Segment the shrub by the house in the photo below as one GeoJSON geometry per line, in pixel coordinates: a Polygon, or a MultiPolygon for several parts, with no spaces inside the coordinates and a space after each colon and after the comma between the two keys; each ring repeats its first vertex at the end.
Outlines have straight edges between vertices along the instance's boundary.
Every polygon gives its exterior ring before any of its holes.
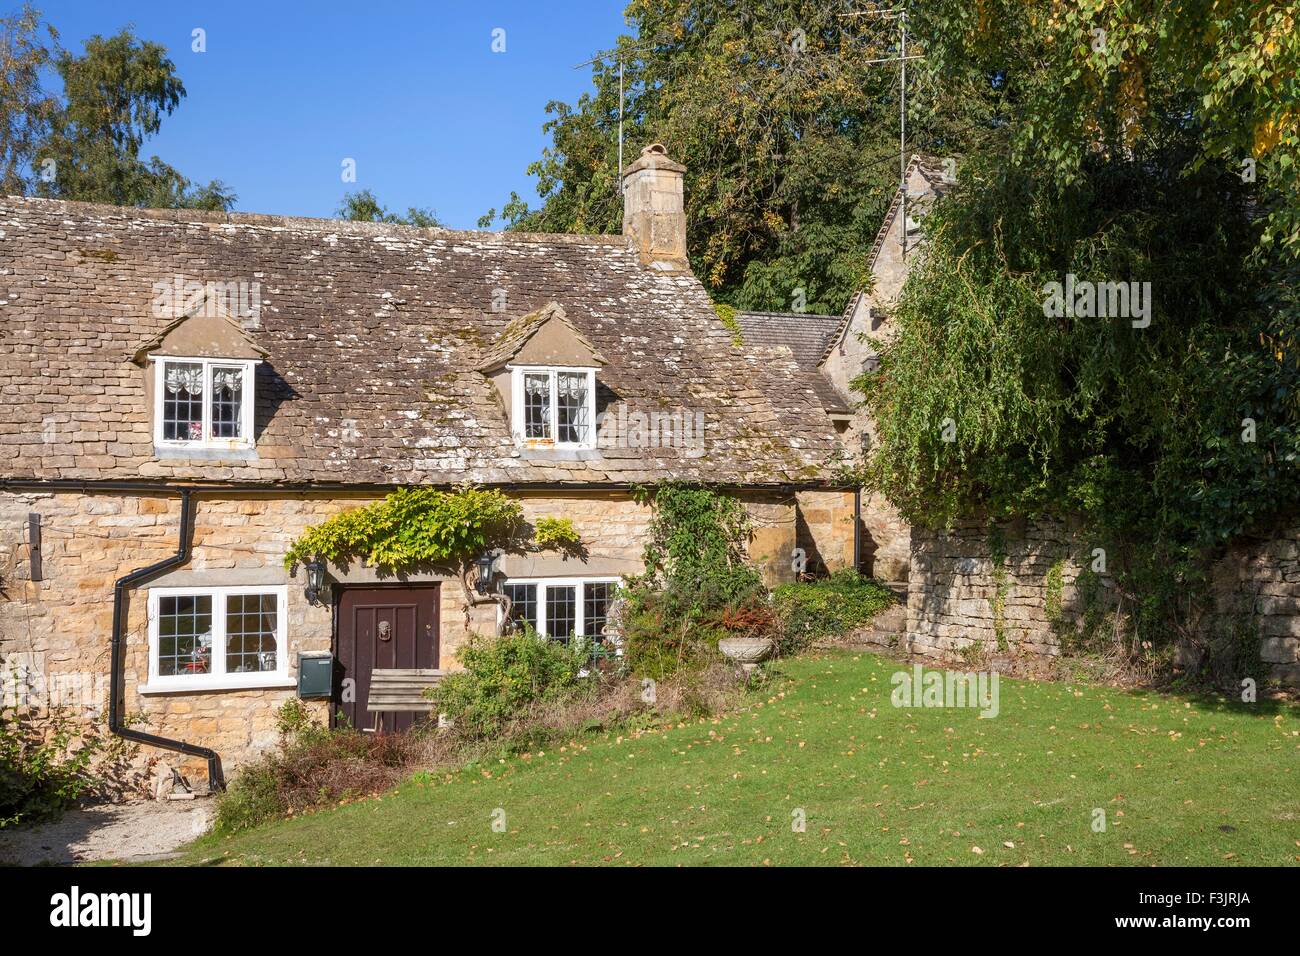
{"type": "Polygon", "coordinates": [[[351,728],[327,728],[312,721],[305,706],[296,699],[285,702],[279,713],[280,744],[276,750],[243,767],[220,802],[215,827],[218,832],[233,832],[288,814],[379,793],[395,786],[418,768],[435,761],[440,742],[426,732],[371,734],[351,728]]]}
{"type": "Polygon", "coordinates": [[[877,614],[895,602],[895,597],[887,588],[870,578],[863,577],[852,569],[843,569],[824,579],[781,585],[774,593],[774,602],[780,623],[778,653],[787,654],[805,647],[815,640],[847,633],[866,624],[877,614]]]}
{"type": "Polygon", "coordinates": [[[438,711],[450,721],[458,734],[464,738],[483,739],[499,734],[508,724],[526,717],[537,705],[563,702],[594,686],[598,678],[589,668],[591,645],[577,637],[568,644],[545,638],[526,626],[507,635],[491,638],[476,636],[460,651],[459,660],[464,669],[447,675],[431,693],[438,711]]]}
{"type": "Polygon", "coordinates": [[[46,820],[73,806],[79,798],[103,787],[103,765],[119,758],[125,745],[117,738],[108,738],[94,725],[88,727],[60,709],[39,712],[28,708],[0,707],[0,828],[46,820]]]}

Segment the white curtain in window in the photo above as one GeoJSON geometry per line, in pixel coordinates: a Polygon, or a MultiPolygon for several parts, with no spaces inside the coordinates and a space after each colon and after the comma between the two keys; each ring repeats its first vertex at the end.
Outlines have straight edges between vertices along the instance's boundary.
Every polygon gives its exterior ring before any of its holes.
{"type": "Polygon", "coordinates": [[[524,390],[527,395],[538,398],[549,398],[549,376],[528,374],[524,379],[524,390]]]}
{"type": "Polygon", "coordinates": [[[203,366],[171,364],[166,366],[165,387],[169,393],[174,394],[182,391],[195,395],[201,394],[203,386],[203,366]]]}
{"type": "Polygon", "coordinates": [[[241,390],[243,377],[241,371],[237,369],[214,369],[213,374],[213,384],[214,390],[223,389],[228,389],[237,394],[241,390]]]}
{"type": "Polygon", "coordinates": [[[583,373],[562,373],[557,376],[558,382],[557,388],[559,397],[577,403],[585,403],[587,391],[587,375],[583,373]]]}

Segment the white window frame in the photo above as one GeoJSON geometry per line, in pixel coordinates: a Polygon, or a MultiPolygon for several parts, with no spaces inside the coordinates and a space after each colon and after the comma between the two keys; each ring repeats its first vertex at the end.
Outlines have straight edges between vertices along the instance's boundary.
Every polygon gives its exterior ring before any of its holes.
{"type": "Polygon", "coordinates": [[[256,688],[282,688],[296,686],[289,673],[287,630],[288,585],[206,587],[192,586],[150,588],[147,599],[149,656],[147,683],[139,688],[139,693],[152,693],[186,691],[232,690],[256,688]],[[170,596],[210,596],[212,600],[212,629],[211,672],[207,674],[159,675],[159,598],[170,596]],[[234,596],[274,594],[277,599],[276,622],[276,651],[277,669],[273,671],[230,673],[225,672],[227,641],[227,598],[234,596]]]}
{"type": "Polygon", "coordinates": [[[254,448],[254,401],[255,370],[260,360],[167,356],[151,355],[147,358],[154,363],[154,442],[156,447],[166,449],[200,448],[241,450],[254,448]],[[203,438],[186,440],[164,439],[165,366],[169,364],[195,364],[203,366],[202,423],[203,438]],[[243,377],[240,438],[217,438],[212,435],[212,376],[214,367],[239,368],[243,377]]]}
{"type": "MultiPolygon", "coordinates": [[[[585,594],[583,589],[586,584],[621,584],[621,577],[550,577],[528,578],[507,578],[501,583],[511,585],[537,585],[537,633],[544,636],[552,637],[546,630],[546,588],[551,587],[560,587],[571,586],[576,588],[575,597],[576,601],[575,632],[578,636],[582,636],[585,623],[585,594]]],[[[504,623],[504,609],[498,605],[498,627],[504,623]]],[[[593,636],[586,636],[590,640],[593,636]]]]}
{"type": "Polygon", "coordinates": [[[511,388],[513,416],[512,429],[516,443],[535,448],[591,449],[596,447],[596,367],[540,366],[506,365],[512,376],[511,388]],[[554,439],[558,425],[558,374],[585,374],[587,381],[587,411],[588,429],[587,440],[583,442],[561,442],[554,439]],[[530,374],[548,374],[550,379],[550,420],[551,438],[525,438],[524,376],[530,374]]]}

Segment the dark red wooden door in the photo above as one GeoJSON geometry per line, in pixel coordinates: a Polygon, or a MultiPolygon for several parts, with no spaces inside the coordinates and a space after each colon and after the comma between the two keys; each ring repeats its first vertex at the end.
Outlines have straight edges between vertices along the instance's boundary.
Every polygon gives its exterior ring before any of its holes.
{"type": "MultiPolygon", "coordinates": [[[[336,611],[337,628],[335,682],[332,722],[338,724],[340,712],[347,724],[362,729],[375,729],[380,714],[367,711],[371,671],[376,669],[397,668],[438,668],[439,661],[438,584],[406,587],[344,588],[340,594],[336,611]]],[[[384,713],[383,729],[408,729],[419,715],[410,713],[384,713]]]]}

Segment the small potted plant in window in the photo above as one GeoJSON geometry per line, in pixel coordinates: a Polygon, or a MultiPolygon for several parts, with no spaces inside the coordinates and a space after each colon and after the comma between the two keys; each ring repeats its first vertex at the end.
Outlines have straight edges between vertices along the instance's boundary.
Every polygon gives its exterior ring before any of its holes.
{"type": "Polygon", "coordinates": [[[186,671],[193,674],[205,674],[210,672],[212,633],[209,631],[197,637],[189,661],[185,666],[186,671]]]}

